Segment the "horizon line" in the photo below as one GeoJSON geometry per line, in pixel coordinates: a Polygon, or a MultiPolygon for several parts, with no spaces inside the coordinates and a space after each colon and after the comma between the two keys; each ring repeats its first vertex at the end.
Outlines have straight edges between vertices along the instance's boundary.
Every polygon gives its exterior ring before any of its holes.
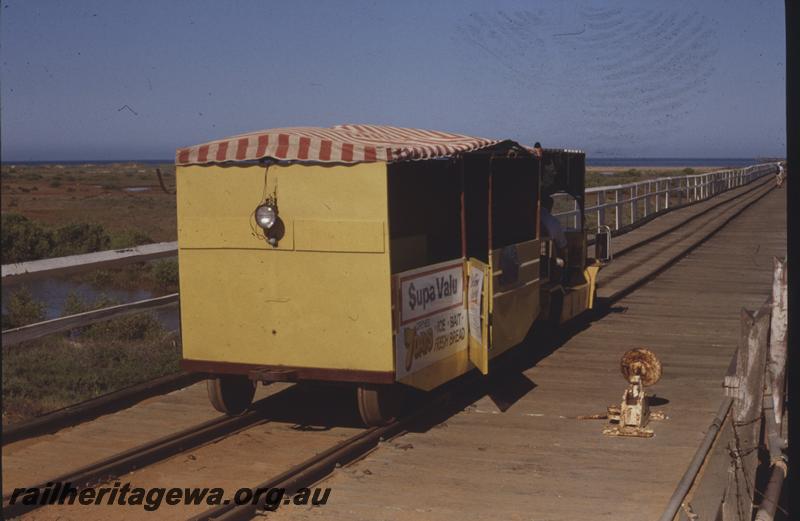
{"type": "MultiPolygon", "coordinates": [[[[770,159],[785,159],[784,156],[761,155],[755,156],[726,157],[718,156],[600,156],[596,155],[592,156],[587,155],[587,159],[603,159],[601,160],[626,159],[663,160],[700,160],[704,161],[715,160],[724,160],[728,161],[733,160],[770,159]]],[[[145,162],[174,163],[175,158],[146,158],[106,159],[92,158],[90,159],[57,159],[35,160],[29,159],[5,160],[0,160],[0,164],[23,163],[94,163],[98,162],[107,163],[122,163],[145,162]]]]}

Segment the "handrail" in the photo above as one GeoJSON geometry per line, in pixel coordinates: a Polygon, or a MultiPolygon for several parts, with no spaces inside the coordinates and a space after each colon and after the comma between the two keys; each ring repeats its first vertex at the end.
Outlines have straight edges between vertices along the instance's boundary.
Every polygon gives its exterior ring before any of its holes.
{"type": "MultiPolygon", "coordinates": [[[[112,250],[2,265],[2,285],[38,279],[51,276],[77,273],[163,258],[177,255],[177,242],[163,242],[116,250],[112,250]]],[[[90,325],[94,323],[146,311],[150,311],[178,304],[178,293],[145,299],[61,317],[2,331],[2,347],[6,347],[52,334],[90,325]]]]}
{"type": "Polygon", "coordinates": [[[102,308],[57,318],[2,331],[2,346],[6,347],[52,334],[82,327],[106,320],[157,309],[178,304],[178,293],[173,293],[168,295],[117,305],[102,308]]]}
{"type": "Polygon", "coordinates": [[[173,256],[177,254],[177,241],[141,245],[130,248],[111,250],[75,255],[2,265],[2,285],[13,283],[58,275],[88,271],[94,269],[109,268],[136,262],[142,262],[160,258],[173,256]]]}
{"type": "MultiPolygon", "coordinates": [[[[707,173],[655,178],[626,184],[593,187],[585,190],[585,201],[594,195],[595,204],[584,208],[584,215],[596,215],[597,225],[609,225],[610,221],[606,214],[607,209],[613,209],[613,230],[619,230],[653,215],[675,207],[700,201],[734,188],[745,185],[759,178],[777,171],[777,163],[764,163],[743,168],[716,171],[707,173]]],[[[573,200],[573,209],[552,214],[566,224],[571,219],[572,228],[577,228],[580,215],[577,201],[573,200]]],[[[557,193],[552,195],[556,201],[568,197],[566,193],[557,193]]]]}

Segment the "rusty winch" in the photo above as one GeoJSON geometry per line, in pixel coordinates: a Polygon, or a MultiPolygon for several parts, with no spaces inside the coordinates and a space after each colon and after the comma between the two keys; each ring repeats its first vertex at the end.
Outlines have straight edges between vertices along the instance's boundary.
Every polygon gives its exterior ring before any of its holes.
{"type": "Polygon", "coordinates": [[[652,437],[654,432],[646,427],[650,420],[661,420],[665,418],[663,413],[651,412],[648,400],[651,396],[646,393],[644,388],[654,385],[660,380],[662,373],[662,365],[654,353],[644,348],[636,348],[625,353],[620,362],[620,367],[624,378],[628,381],[628,385],[624,392],[619,406],[613,405],[608,407],[607,417],[611,423],[602,431],[606,435],[619,436],[652,437]]]}

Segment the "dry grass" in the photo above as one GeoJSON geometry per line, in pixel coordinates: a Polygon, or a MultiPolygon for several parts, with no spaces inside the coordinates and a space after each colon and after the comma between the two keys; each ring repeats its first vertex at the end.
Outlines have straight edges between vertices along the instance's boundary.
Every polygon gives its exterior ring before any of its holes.
{"type": "Polygon", "coordinates": [[[161,191],[155,172],[157,165],[165,175],[165,182],[170,189],[174,187],[175,169],[173,164],[156,165],[133,163],[108,164],[63,165],[59,164],[25,165],[1,164],[0,169],[0,187],[2,194],[0,209],[3,213],[16,213],[33,220],[54,226],[81,222],[100,223],[111,233],[135,229],[159,242],[175,240],[177,233],[175,196],[161,191]],[[147,191],[129,192],[124,189],[146,187],[147,191]]]}

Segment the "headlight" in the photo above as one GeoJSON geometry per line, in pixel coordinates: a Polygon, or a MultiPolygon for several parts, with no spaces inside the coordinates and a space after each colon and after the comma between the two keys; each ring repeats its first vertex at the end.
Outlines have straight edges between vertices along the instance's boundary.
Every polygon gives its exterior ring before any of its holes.
{"type": "Polygon", "coordinates": [[[259,226],[265,230],[271,228],[274,224],[276,220],[277,213],[275,207],[266,204],[259,206],[256,210],[255,215],[256,221],[259,226]]]}

